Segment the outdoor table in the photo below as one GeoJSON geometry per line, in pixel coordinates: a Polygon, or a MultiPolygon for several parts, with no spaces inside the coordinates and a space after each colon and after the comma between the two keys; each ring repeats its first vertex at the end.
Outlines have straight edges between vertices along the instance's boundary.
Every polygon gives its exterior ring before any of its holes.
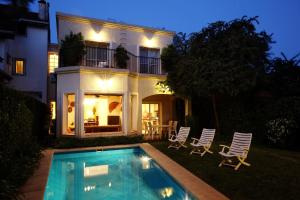
{"type": "MultiPolygon", "coordinates": [[[[156,129],[158,130],[158,134],[161,136],[163,133],[163,129],[167,129],[170,128],[170,125],[154,125],[152,126],[154,131],[156,129]]],[[[153,130],[152,132],[152,139],[153,141],[153,136],[154,132],[153,130]]]]}

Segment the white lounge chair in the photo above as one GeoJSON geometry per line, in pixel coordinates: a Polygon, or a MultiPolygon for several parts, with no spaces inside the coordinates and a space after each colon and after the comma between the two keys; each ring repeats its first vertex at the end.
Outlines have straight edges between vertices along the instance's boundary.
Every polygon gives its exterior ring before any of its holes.
{"type": "Polygon", "coordinates": [[[180,127],[180,129],[177,135],[172,135],[170,139],[169,137],[169,141],[172,143],[168,146],[168,148],[172,148],[179,149],[181,147],[187,148],[187,145],[186,147],[185,143],[188,137],[190,131],[190,127],[180,127]]]}
{"type": "Polygon", "coordinates": [[[210,149],[212,143],[215,135],[215,129],[205,129],[205,127],[202,131],[202,133],[199,139],[195,138],[190,138],[193,140],[192,143],[190,143],[193,148],[191,152],[189,153],[191,154],[196,153],[194,154],[199,154],[202,156],[207,152],[212,154],[213,153],[210,149]]]}
{"type": "Polygon", "coordinates": [[[218,153],[223,157],[223,159],[219,165],[220,168],[222,165],[226,165],[234,167],[235,170],[238,170],[241,165],[250,166],[250,164],[246,162],[245,161],[247,157],[251,143],[252,137],[252,133],[241,133],[235,132],[234,134],[232,143],[230,147],[225,145],[221,145],[219,146],[223,147],[221,152],[218,153]],[[236,164],[233,164],[233,159],[237,160],[236,164]],[[226,151],[225,153],[225,149],[229,149],[226,151]]]}

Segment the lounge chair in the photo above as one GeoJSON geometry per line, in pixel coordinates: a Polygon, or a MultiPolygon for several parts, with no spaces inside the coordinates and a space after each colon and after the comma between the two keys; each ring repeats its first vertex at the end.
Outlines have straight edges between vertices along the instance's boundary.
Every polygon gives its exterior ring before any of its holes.
{"type": "Polygon", "coordinates": [[[169,137],[169,141],[172,143],[168,146],[168,148],[172,148],[179,149],[181,147],[187,148],[187,145],[186,147],[185,143],[188,137],[190,131],[190,127],[180,127],[180,129],[177,135],[172,135],[170,139],[169,137]]]}
{"type": "Polygon", "coordinates": [[[218,153],[223,157],[223,159],[219,165],[220,168],[222,165],[226,165],[234,167],[235,170],[238,170],[241,165],[250,166],[250,164],[246,162],[245,161],[247,157],[251,142],[252,138],[252,133],[241,133],[235,132],[234,134],[232,143],[230,147],[225,145],[219,145],[222,147],[222,151],[218,153]],[[233,160],[237,160],[236,164],[233,164],[233,160]],[[226,151],[225,153],[225,149],[229,149],[226,151]]]}
{"type": "Polygon", "coordinates": [[[210,149],[211,145],[215,135],[215,129],[205,129],[205,127],[202,131],[202,133],[199,139],[195,138],[190,138],[193,140],[192,143],[190,143],[193,148],[191,152],[189,153],[191,154],[195,153],[196,154],[200,154],[202,158],[202,156],[207,152],[212,154],[213,153],[210,149]]]}

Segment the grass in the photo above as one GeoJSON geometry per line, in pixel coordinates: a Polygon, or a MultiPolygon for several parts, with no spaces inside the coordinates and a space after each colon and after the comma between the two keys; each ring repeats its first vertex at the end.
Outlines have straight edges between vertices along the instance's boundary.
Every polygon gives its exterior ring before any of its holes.
{"type": "Polygon", "coordinates": [[[164,153],[203,180],[227,196],[231,199],[241,200],[264,199],[280,200],[285,199],[296,200],[300,199],[300,153],[274,149],[257,146],[252,146],[249,153],[247,161],[252,165],[249,167],[243,166],[237,171],[230,167],[223,167],[219,168],[218,165],[222,158],[217,153],[221,149],[216,145],[212,147],[214,154],[208,154],[201,158],[200,155],[189,155],[191,148],[176,150],[167,148],[168,142],[153,142],[152,145],[164,153]]]}

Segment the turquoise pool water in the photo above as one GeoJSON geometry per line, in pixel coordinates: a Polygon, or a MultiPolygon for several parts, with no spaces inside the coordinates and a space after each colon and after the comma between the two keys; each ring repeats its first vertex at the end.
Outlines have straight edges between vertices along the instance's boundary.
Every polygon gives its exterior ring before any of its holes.
{"type": "Polygon", "coordinates": [[[196,199],[187,192],[172,178],[152,159],[140,148],[128,148],[126,149],[106,150],[101,152],[91,151],[87,152],[65,153],[54,154],[44,197],[45,200],[80,200],[84,199],[89,200],[99,199],[120,200],[132,200],[136,199],[151,200],[161,199],[180,200],[189,200],[196,199]]]}

